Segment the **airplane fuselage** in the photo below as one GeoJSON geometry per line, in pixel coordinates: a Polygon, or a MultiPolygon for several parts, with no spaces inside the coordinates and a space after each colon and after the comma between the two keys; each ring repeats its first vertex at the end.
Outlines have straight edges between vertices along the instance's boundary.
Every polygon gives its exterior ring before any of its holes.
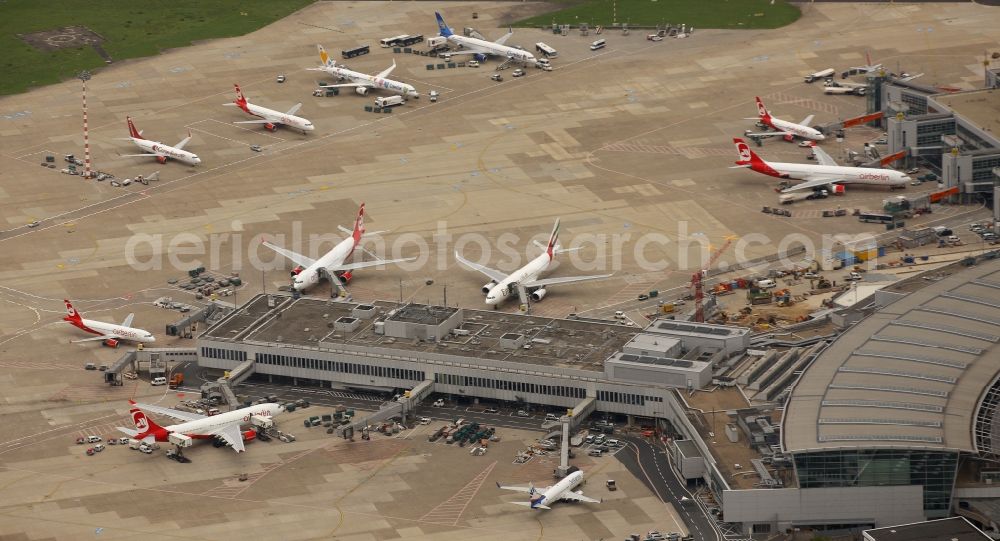
{"type": "Polygon", "coordinates": [[[199,435],[210,434],[219,429],[228,425],[249,423],[252,416],[272,417],[281,411],[281,406],[273,403],[267,403],[223,413],[202,419],[180,423],[163,427],[167,431],[171,433],[180,433],[194,438],[199,435]]]}
{"type": "Polygon", "coordinates": [[[502,57],[515,59],[523,62],[534,63],[535,59],[531,53],[524,50],[476,38],[452,34],[446,38],[454,44],[469,50],[502,57]]]}
{"type": "Polygon", "coordinates": [[[758,172],[779,178],[785,178],[799,180],[813,180],[828,176],[831,182],[896,186],[909,184],[910,179],[905,173],[888,169],[866,168],[774,162],[767,162],[766,164],[770,170],[760,169],[751,164],[751,168],[758,172]]]}
{"type": "Polygon", "coordinates": [[[562,499],[562,495],[569,491],[571,491],[575,488],[583,481],[584,475],[582,471],[576,471],[567,476],[554,485],[543,492],[539,498],[531,498],[531,508],[535,508],[539,505],[550,505],[562,499]]]}
{"type": "Polygon", "coordinates": [[[815,129],[810,127],[787,121],[771,117],[768,125],[775,130],[780,131],[790,132],[795,136],[805,139],[814,140],[824,140],[825,136],[815,129]]]}
{"type": "Polygon", "coordinates": [[[314,125],[308,120],[304,118],[284,113],[249,103],[246,103],[246,111],[250,114],[256,116],[275,124],[281,124],[303,131],[314,131],[314,125]]]}
{"type": "Polygon", "coordinates": [[[172,158],[183,163],[191,165],[197,165],[201,163],[200,158],[195,154],[158,142],[139,138],[131,137],[132,142],[143,151],[148,153],[160,155],[166,158],[172,158]]]}
{"type": "Polygon", "coordinates": [[[395,93],[408,97],[417,97],[419,94],[412,85],[389,79],[385,79],[339,67],[329,66],[321,68],[326,72],[336,77],[349,80],[355,83],[370,84],[373,88],[386,90],[395,93]]]}
{"type": "Polygon", "coordinates": [[[352,237],[348,237],[339,243],[332,249],[317,260],[311,265],[302,270],[294,277],[293,286],[297,291],[302,291],[318,283],[320,279],[320,270],[325,269],[334,268],[343,265],[346,260],[353,252],[357,245],[357,241],[352,237]]]}
{"type": "Polygon", "coordinates": [[[551,259],[548,253],[542,253],[522,267],[514,272],[491,288],[486,296],[486,304],[491,306],[500,304],[508,298],[512,296],[516,298],[518,294],[516,288],[513,284],[528,282],[535,280],[550,266],[551,259]]]}
{"type": "Polygon", "coordinates": [[[155,342],[155,338],[152,334],[142,329],[127,327],[99,321],[86,319],[81,319],[78,324],[70,320],[71,324],[87,332],[101,336],[108,336],[112,335],[120,339],[144,343],[151,343],[155,342]]]}

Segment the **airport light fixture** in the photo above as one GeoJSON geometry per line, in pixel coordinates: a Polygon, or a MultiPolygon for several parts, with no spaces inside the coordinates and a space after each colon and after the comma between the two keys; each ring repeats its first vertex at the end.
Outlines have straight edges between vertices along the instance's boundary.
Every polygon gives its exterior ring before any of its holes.
{"type": "Polygon", "coordinates": [[[91,167],[91,159],[89,143],[88,115],[87,110],[86,92],[87,88],[87,81],[92,77],[89,71],[85,70],[76,76],[82,81],[83,128],[85,152],[85,169],[83,177],[87,179],[91,178],[92,174],[91,167]]]}

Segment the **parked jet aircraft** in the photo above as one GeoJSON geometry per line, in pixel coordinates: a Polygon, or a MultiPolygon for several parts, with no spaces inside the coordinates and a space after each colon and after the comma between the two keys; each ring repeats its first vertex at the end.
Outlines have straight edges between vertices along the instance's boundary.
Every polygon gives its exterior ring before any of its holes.
{"type": "MultiPolygon", "coordinates": [[[[382,260],[371,254],[376,259],[372,261],[353,263],[345,263],[346,259],[358,248],[362,239],[366,234],[364,224],[364,203],[361,203],[353,231],[340,226],[341,231],[352,235],[339,243],[323,256],[316,260],[264,241],[264,245],[295,263],[297,267],[293,270],[293,288],[302,291],[318,283],[322,274],[331,279],[341,292],[346,296],[345,284],[350,281],[354,270],[407,261],[411,261],[416,258],[409,258],[389,260],[382,260]]],[[[379,232],[373,232],[366,235],[374,235],[379,232]]]]}
{"type": "Polygon", "coordinates": [[[313,71],[323,71],[342,80],[347,80],[351,82],[326,85],[320,84],[320,88],[353,88],[358,95],[366,95],[370,89],[382,89],[408,97],[419,98],[419,92],[411,85],[385,78],[395,69],[396,65],[394,59],[392,66],[373,76],[350,70],[344,67],[338,67],[322,46],[317,45],[322,64],[320,68],[308,68],[313,71]]]}
{"type": "Polygon", "coordinates": [[[532,509],[551,509],[547,504],[552,504],[561,500],[594,503],[602,503],[602,501],[582,495],[582,491],[573,491],[583,480],[584,476],[583,471],[577,470],[564,478],[554,485],[538,491],[533,485],[528,487],[506,486],[497,482],[497,487],[501,489],[529,493],[529,502],[509,502],[518,505],[526,506],[532,509]]]}
{"type": "Polygon", "coordinates": [[[440,35],[456,46],[464,49],[459,51],[451,51],[443,55],[446,58],[459,54],[473,54],[478,61],[483,61],[490,55],[498,56],[507,59],[513,59],[527,63],[535,63],[535,58],[531,53],[519,48],[504,45],[513,34],[512,30],[494,42],[486,40],[456,34],[448,27],[439,13],[435,12],[440,35]]]}
{"type": "Polygon", "coordinates": [[[253,416],[270,418],[284,410],[281,405],[273,403],[265,403],[211,416],[206,416],[148,404],[138,404],[130,399],[130,412],[135,429],[118,427],[119,431],[128,435],[132,438],[149,442],[155,441],[162,442],[169,441],[170,434],[181,434],[194,439],[211,439],[218,438],[230,445],[237,453],[245,451],[244,441],[251,441],[257,436],[254,430],[241,431],[241,425],[250,423],[253,416]],[[143,410],[177,419],[180,423],[162,427],[147,417],[143,410]]]}
{"type": "Polygon", "coordinates": [[[127,117],[127,121],[130,137],[121,139],[131,141],[145,153],[138,154],[127,154],[122,156],[129,157],[155,157],[160,164],[166,163],[168,158],[172,158],[184,163],[191,165],[197,165],[202,162],[197,155],[182,149],[191,140],[191,134],[173,146],[166,145],[157,141],[153,141],[142,138],[142,131],[137,130],[132,121],[131,117],[127,117]]]}
{"type": "Polygon", "coordinates": [[[755,97],[759,117],[755,118],[749,118],[746,120],[757,120],[761,123],[774,130],[766,132],[754,133],[748,131],[743,135],[750,136],[764,137],[771,136],[782,136],[787,141],[791,142],[796,137],[812,140],[824,140],[825,136],[817,130],[809,126],[815,115],[808,115],[802,122],[798,124],[773,117],[764,105],[759,97],[755,97]]]}
{"type": "Polygon", "coordinates": [[[905,186],[911,180],[905,173],[889,169],[868,168],[839,166],[827,153],[814,145],[813,149],[818,165],[794,163],[767,162],[756,155],[742,139],[734,138],[739,157],[734,168],[746,167],[756,172],[777,178],[802,180],[802,182],[783,190],[783,193],[806,189],[826,188],[832,193],[844,193],[844,184],[867,184],[891,186],[905,186]]]}
{"type": "Polygon", "coordinates": [[[483,285],[482,290],[486,297],[486,304],[496,306],[515,293],[523,304],[527,304],[529,300],[539,302],[547,293],[547,286],[608,278],[611,274],[557,278],[538,279],[540,275],[549,268],[557,254],[572,251],[562,249],[557,243],[559,228],[559,220],[557,219],[546,247],[537,242],[536,244],[545,251],[521,268],[508,275],[500,271],[466,260],[456,251],[456,259],[464,266],[480,272],[490,278],[490,282],[483,285]]]}
{"type": "Polygon", "coordinates": [[[249,103],[243,94],[239,85],[235,83],[236,98],[235,102],[223,104],[225,106],[237,106],[247,113],[260,118],[259,120],[237,121],[236,124],[263,124],[266,129],[273,131],[281,124],[305,132],[314,130],[314,125],[308,120],[294,115],[301,108],[302,103],[297,104],[284,113],[249,103]]]}
{"type": "Polygon", "coordinates": [[[76,343],[94,341],[100,341],[108,347],[117,347],[121,340],[125,340],[142,343],[152,343],[156,341],[154,335],[146,330],[130,327],[134,318],[134,314],[130,313],[120,325],[82,318],[73,306],[69,300],[63,299],[68,313],[63,319],[79,329],[99,336],[72,341],[76,343]]]}

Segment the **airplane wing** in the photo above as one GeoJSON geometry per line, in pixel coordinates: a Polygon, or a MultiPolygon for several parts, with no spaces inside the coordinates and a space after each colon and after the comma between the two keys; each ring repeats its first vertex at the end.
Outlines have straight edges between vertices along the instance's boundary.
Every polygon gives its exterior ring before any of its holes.
{"type": "Polygon", "coordinates": [[[552,285],[564,284],[584,281],[604,279],[612,276],[612,274],[606,274],[602,275],[580,276],[573,277],[551,278],[541,279],[522,283],[523,287],[544,287],[552,285]]]}
{"type": "Polygon", "coordinates": [[[479,49],[465,49],[467,50],[453,51],[448,51],[440,56],[450,56],[470,54],[489,54],[479,49]]]}
{"type": "Polygon", "coordinates": [[[124,327],[131,327],[132,323],[134,319],[134,313],[130,313],[124,320],[121,325],[124,327]]]}
{"type": "Polygon", "coordinates": [[[803,119],[800,123],[800,125],[807,126],[809,126],[814,118],[815,115],[810,115],[803,119]]]}
{"type": "Polygon", "coordinates": [[[499,282],[507,278],[507,275],[497,270],[469,261],[464,258],[456,251],[455,254],[456,259],[463,265],[469,268],[480,272],[488,277],[492,280],[499,282]]]}
{"type": "Polygon", "coordinates": [[[355,87],[371,87],[374,85],[370,83],[359,83],[355,82],[353,83],[345,83],[326,85],[319,85],[319,88],[332,88],[355,87]]]}
{"type": "Polygon", "coordinates": [[[823,150],[817,146],[813,146],[812,149],[816,159],[817,164],[827,166],[834,166],[838,165],[836,161],[827,153],[823,150]]]}
{"type": "Polygon", "coordinates": [[[565,491],[560,497],[561,499],[581,502],[594,503],[602,503],[604,500],[599,500],[582,495],[575,492],[569,491],[565,491]]]}
{"type": "Polygon", "coordinates": [[[166,416],[183,421],[198,421],[207,417],[196,413],[191,413],[155,405],[149,404],[136,403],[135,406],[142,410],[157,414],[166,416]]]}
{"type": "Polygon", "coordinates": [[[821,188],[829,185],[838,183],[843,181],[843,179],[818,178],[816,179],[808,180],[785,189],[780,192],[783,193],[787,193],[807,189],[821,188]]]}
{"type": "MultiPolygon", "coordinates": [[[[530,487],[511,486],[505,485],[501,485],[498,481],[496,484],[499,489],[501,489],[532,494],[539,491],[539,489],[530,487]]],[[[548,489],[547,488],[540,491],[543,492],[548,489]]]]}
{"type": "MultiPolygon", "coordinates": [[[[531,502],[507,502],[513,504],[527,507],[532,508],[531,502]]],[[[532,507],[535,509],[539,509],[550,510],[550,507],[543,505],[539,504],[532,507]]]]}
{"type": "Polygon", "coordinates": [[[109,339],[116,339],[120,338],[116,335],[109,334],[107,335],[102,335],[100,336],[81,339],[76,340],[72,340],[71,343],[79,343],[97,341],[101,341],[109,339]]]}
{"type": "Polygon", "coordinates": [[[745,132],[744,135],[749,137],[750,136],[762,137],[777,136],[790,135],[794,135],[794,132],[782,131],[770,131],[766,132],[756,132],[758,133],[750,132],[745,132]]]}
{"type": "Polygon", "coordinates": [[[183,139],[175,145],[173,147],[179,150],[183,149],[186,144],[190,141],[192,137],[191,136],[189,132],[189,136],[183,139]]]}
{"type": "Polygon", "coordinates": [[[302,105],[302,103],[298,103],[295,105],[286,112],[286,115],[294,115],[301,109],[302,105]]]}
{"type": "Polygon", "coordinates": [[[353,271],[355,270],[393,263],[412,261],[416,259],[415,257],[411,258],[407,258],[390,260],[381,260],[353,263],[349,263],[343,264],[331,269],[331,270],[344,271],[353,271]]]}
{"type": "Polygon", "coordinates": [[[221,427],[210,432],[210,434],[219,437],[225,441],[238,453],[245,451],[245,447],[241,431],[238,424],[232,423],[221,427]]]}
{"type": "Polygon", "coordinates": [[[494,43],[501,45],[504,45],[509,38],[514,34],[510,28],[509,32],[505,35],[497,39],[494,43]]]}
{"type": "Polygon", "coordinates": [[[278,253],[297,264],[306,267],[310,266],[316,261],[312,259],[297,253],[274,245],[264,241],[264,245],[278,253]]]}
{"type": "Polygon", "coordinates": [[[388,68],[377,74],[376,77],[377,78],[383,79],[389,76],[389,74],[396,68],[396,64],[394,59],[393,64],[388,68]]]}

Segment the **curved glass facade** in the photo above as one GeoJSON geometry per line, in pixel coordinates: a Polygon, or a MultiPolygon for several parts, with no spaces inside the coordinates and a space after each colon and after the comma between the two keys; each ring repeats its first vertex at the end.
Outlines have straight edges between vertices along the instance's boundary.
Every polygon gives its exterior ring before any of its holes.
{"type": "Polygon", "coordinates": [[[795,466],[800,488],[895,486],[922,485],[924,489],[924,508],[927,518],[948,516],[957,469],[959,454],[954,452],[896,449],[846,449],[794,454],[795,466]]]}

